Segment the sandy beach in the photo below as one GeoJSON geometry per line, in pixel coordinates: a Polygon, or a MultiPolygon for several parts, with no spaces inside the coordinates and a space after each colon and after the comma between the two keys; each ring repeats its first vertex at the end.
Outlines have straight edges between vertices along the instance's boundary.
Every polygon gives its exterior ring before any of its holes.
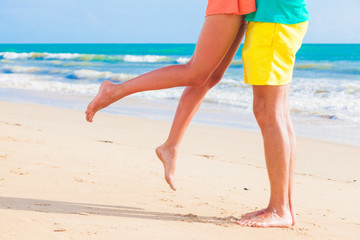
{"type": "Polygon", "coordinates": [[[260,133],[227,128],[192,124],[185,136],[178,161],[176,178],[178,190],[174,193],[163,180],[163,168],[154,151],[155,147],[162,143],[167,136],[171,123],[124,116],[99,113],[92,124],[86,122],[82,111],[36,105],[0,102],[0,240],[21,239],[107,239],[207,239],[292,239],[351,240],[360,239],[360,180],[359,176],[360,162],[360,147],[356,147],[302,138],[298,138],[298,156],[295,185],[295,203],[298,221],[297,225],[288,229],[263,229],[240,227],[233,221],[245,213],[267,205],[269,191],[260,133]]]}

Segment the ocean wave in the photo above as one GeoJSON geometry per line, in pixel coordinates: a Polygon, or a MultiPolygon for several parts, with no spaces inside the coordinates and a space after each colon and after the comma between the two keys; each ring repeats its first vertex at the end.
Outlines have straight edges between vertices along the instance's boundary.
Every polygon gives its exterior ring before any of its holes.
{"type": "Polygon", "coordinates": [[[242,66],[243,64],[242,60],[232,60],[230,66],[242,66]]]}
{"type": "Polygon", "coordinates": [[[73,83],[63,82],[61,78],[55,78],[52,76],[43,76],[27,74],[0,74],[0,87],[6,88],[10,88],[30,90],[44,91],[64,93],[70,94],[83,95],[95,95],[97,92],[100,85],[94,83],[90,84],[88,83],[84,84],[80,83],[73,83]]]}
{"type": "MultiPolygon", "coordinates": [[[[27,53],[4,52],[0,52],[0,59],[3,60],[55,60],[51,63],[58,64],[57,60],[69,60],[85,62],[94,62],[98,61],[103,62],[119,62],[142,63],[165,63],[184,64],[190,61],[191,57],[182,57],[155,55],[115,55],[93,54],[64,53],[33,52],[27,53]]],[[[242,66],[242,60],[233,60],[229,66],[234,67],[242,66]]],[[[76,65],[76,61],[71,63],[62,63],[68,66],[67,64],[76,65]]]]}
{"type": "Polygon", "coordinates": [[[150,62],[148,63],[161,62],[172,61],[172,59],[168,57],[164,56],[152,55],[125,55],[123,59],[126,62],[150,62]]]}
{"type": "Polygon", "coordinates": [[[185,64],[189,62],[191,58],[185,57],[180,57],[176,59],[176,62],[179,64],[185,64]]]}
{"type": "Polygon", "coordinates": [[[1,52],[0,54],[0,58],[7,59],[54,59],[66,60],[79,58],[82,55],[75,53],[49,53],[43,52],[45,53],[34,52],[26,53],[6,52],[1,52]]]}
{"type": "MultiPolygon", "coordinates": [[[[189,62],[191,58],[187,57],[180,57],[176,59],[176,63],[180,64],[184,64],[189,62]]],[[[244,65],[243,64],[242,60],[232,60],[230,66],[235,67],[240,66],[244,65]]]]}
{"type": "Polygon", "coordinates": [[[95,61],[112,62],[122,62],[124,58],[123,57],[123,56],[108,55],[98,54],[82,54],[78,57],[74,58],[74,60],[85,61],[95,61]]]}
{"type": "Polygon", "coordinates": [[[297,64],[295,65],[295,69],[300,69],[304,70],[313,69],[322,70],[327,69],[331,69],[335,66],[333,64],[327,63],[306,63],[304,64],[297,64]]]}
{"type": "MultiPolygon", "coordinates": [[[[317,118],[325,118],[330,120],[339,121],[345,120],[360,123],[360,81],[355,80],[324,78],[315,79],[295,77],[292,83],[290,95],[291,107],[291,111],[298,115],[311,116],[317,118]]],[[[46,69],[30,67],[16,66],[1,68],[0,81],[0,87],[53,91],[57,91],[63,93],[84,94],[89,95],[96,94],[99,86],[99,81],[93,80],[108,80],[122,82],[137,76],[126,73],[115,73],[108,71],[97,71],[89,69],[70,70],[68,69],[46,69]]],[[[232,78],[232,75],[226,74],[222,81],[212,89],[207,95],[204,101],[208,103],[223,105],[229,107],[239,108],[245,111],[251,112],[252,96],[251,86],[243,83],[242,79],[232,78]]],[[[159,91],[153,91],[136,94],[137,96],[147,99],[167,99],[176,100],[181,97],[182,88],[176,88],[159,91]]]]}
{"type": "Polygon", "coordinates": [[[29,58],[30,54],[28,53],[22,53],[6,52],[1,52],[0,54],[0,58],[5,59],[11,59],[9,60],[16,59],[25,59],[29,58]]]}
{"type": "MultiPolygon", "coordinates": [[[[70,62],[62,63],[62,62],[60,63],[61,65],[65,67],[78,66],[86,66],[88,67],[96,65],[94,63],[86,62],[79,62],[75,61],[77,62],[70,62]]],[[[51,62],[55,64],[58,65],[60,64],[58,63],[58,62],[54,60],[54,61],[51,62]]]]}
{"type": "Polygon", "coordinates": [[[1,59],[0,62],[5,63],[11,63],[14,61],[6,59],[1,59]]]}
{"type": "Polygon", "coordinates": [[[241,80],[236,80],[228,78],[222,78],[222,79],[217,85],[217,86],[232,87],[247,87],[247,85],[241,84],[243,83],[239,81],[241,80]]]}
{"type": "Polygon", "coordinates": [[[291,94],[290,94],[292,110],[295,109],[302,114],[317,117],[340,120],[348,120],[358,122],[360,122],[360,82],[356,82],[349,80],[325,79],[308,79],[298,78],[293,80],[291,94]]]}
{"type": "MultiPolygon", "coordinates": [[[[21,59],[25,60],[29,59],[42,60],[66,60],[89,61],[97,61],[112,62],[116,61],[121,62],[146,62],[150,63],[161,62],[176,62],[177,60],[167,56],[153,55],[123,55],[125,56],[117,55],[91,54],[66,53],[49,53],[45,52],[41,53],[37,52],[24,53],[8,52],[0,52],[0,59],[5,59],[10,60],[21,59]]],[[[186,61],[188,58],[179,58],[178,61],[186,61]]]]}
{"type": "Polygon", "coordinates": [[[89,79],[87,80],[101,79],[105,80],[106,79],[114,81],[125,81],[130,79],[136,77],[136,75],[133,75],[121,73],[113,73],[109,71],[104,71],[104,72],[86,69],[79,69],[81,70],[76,70],[72,73],[74,74],[69,75],[68,78],[77,79],[89,79]]]}
{"type": "Polygon", "coordinates": [[[41,71],[41,69],[37,67],[33,67],[15,66],[6,66],[1,68],[0,67],[1,72],[6,73],[28,73],[37,72],[41,71]]]}

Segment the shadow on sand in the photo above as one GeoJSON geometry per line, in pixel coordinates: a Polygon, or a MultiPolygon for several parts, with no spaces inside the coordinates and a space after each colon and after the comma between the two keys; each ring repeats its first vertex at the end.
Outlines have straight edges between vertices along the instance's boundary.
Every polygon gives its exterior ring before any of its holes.
{"type": "Polygon", "coordinates": [[[123,206],[107,205],[83,203],[69,202],[25,198],[5,197],[0,197],[0,209],[6,209],[32,211],[48,213],[74,214],[79,215],[95,215],[110,216],[132,218],[137,218],[167,221],[174,221],[217,224],[215,225],[225,226],[234,225],[236,218],[232,216],[224,217],[199,216],[192,214],[180,214],[164,212],[148,211],[142,208],[123,206]]]}

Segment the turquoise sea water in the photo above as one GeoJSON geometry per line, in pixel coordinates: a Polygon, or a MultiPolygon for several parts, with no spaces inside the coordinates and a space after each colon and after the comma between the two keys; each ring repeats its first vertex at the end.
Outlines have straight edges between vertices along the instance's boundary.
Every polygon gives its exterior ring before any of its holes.
{"type": "MultiPolygon", "coordinates": [[[[97,92],[100,83],[105,80],[109,80],[119,83],[146,72],[168,65],[186,63],[190,59],[196,44],[0,44],[0,76],[1,100],[11,100],[20,101],[25,99],[26,92],[32,92],[31,98],[33,102],[52,104],[45,100],[57,93],[65,98],[94,96],[97,92]],[[39,100],[36,95],[48,96],[39,100]]],[[[337,136],[335,141],[360,145],[360,137],[353,137],[353,132],[360,136],[360,44],[304,44],[297,55],[291,94],[291,110],[300,130],[309,136],[313,130],[324,129],[323,134],[325,139],[328,132],[338,131],[341,136],[337,136]]],[[[243,70],[240,50],[236,56],[220,83],[210,91],[205,100],[205,106],[233,114],[251,115],[252,103],[252,94],[251,87],[243,83],[243,70]]],[[[156,101],[160,107],[165,104],[175,105],[181,94],[183,88],[137,93],[133,97],[142,101],[156,101]]],[[[247,117],[242,120],[247,122],[247,117]]]]}

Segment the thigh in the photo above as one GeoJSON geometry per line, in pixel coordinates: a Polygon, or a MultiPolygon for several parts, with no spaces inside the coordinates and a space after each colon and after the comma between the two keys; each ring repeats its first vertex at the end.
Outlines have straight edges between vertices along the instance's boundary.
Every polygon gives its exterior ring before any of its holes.
{"type": "Polygon", "coordinates": [[[213,75],[218,76],[222,76],[227,69],[231,63],[234,57],[238,50],[243,38],[245,34],[247,24],[241,24],[241,25],[238,30],[237,34],[233,42],[222,61],[221,62],[218,66],[213,73],[213,75]]]}
{"type": "Polygon", "coordinates": [[[236,15],[213,15],[205,18],[205,21],[202,29],[195,49],[194,54],[191,60],[191,66],[197,69],[200,69],[205,72],[211,73],[217,68],[224,58],[228,52],[238,34],[239,30],[241,24],[242,16],[236,15]]]}

